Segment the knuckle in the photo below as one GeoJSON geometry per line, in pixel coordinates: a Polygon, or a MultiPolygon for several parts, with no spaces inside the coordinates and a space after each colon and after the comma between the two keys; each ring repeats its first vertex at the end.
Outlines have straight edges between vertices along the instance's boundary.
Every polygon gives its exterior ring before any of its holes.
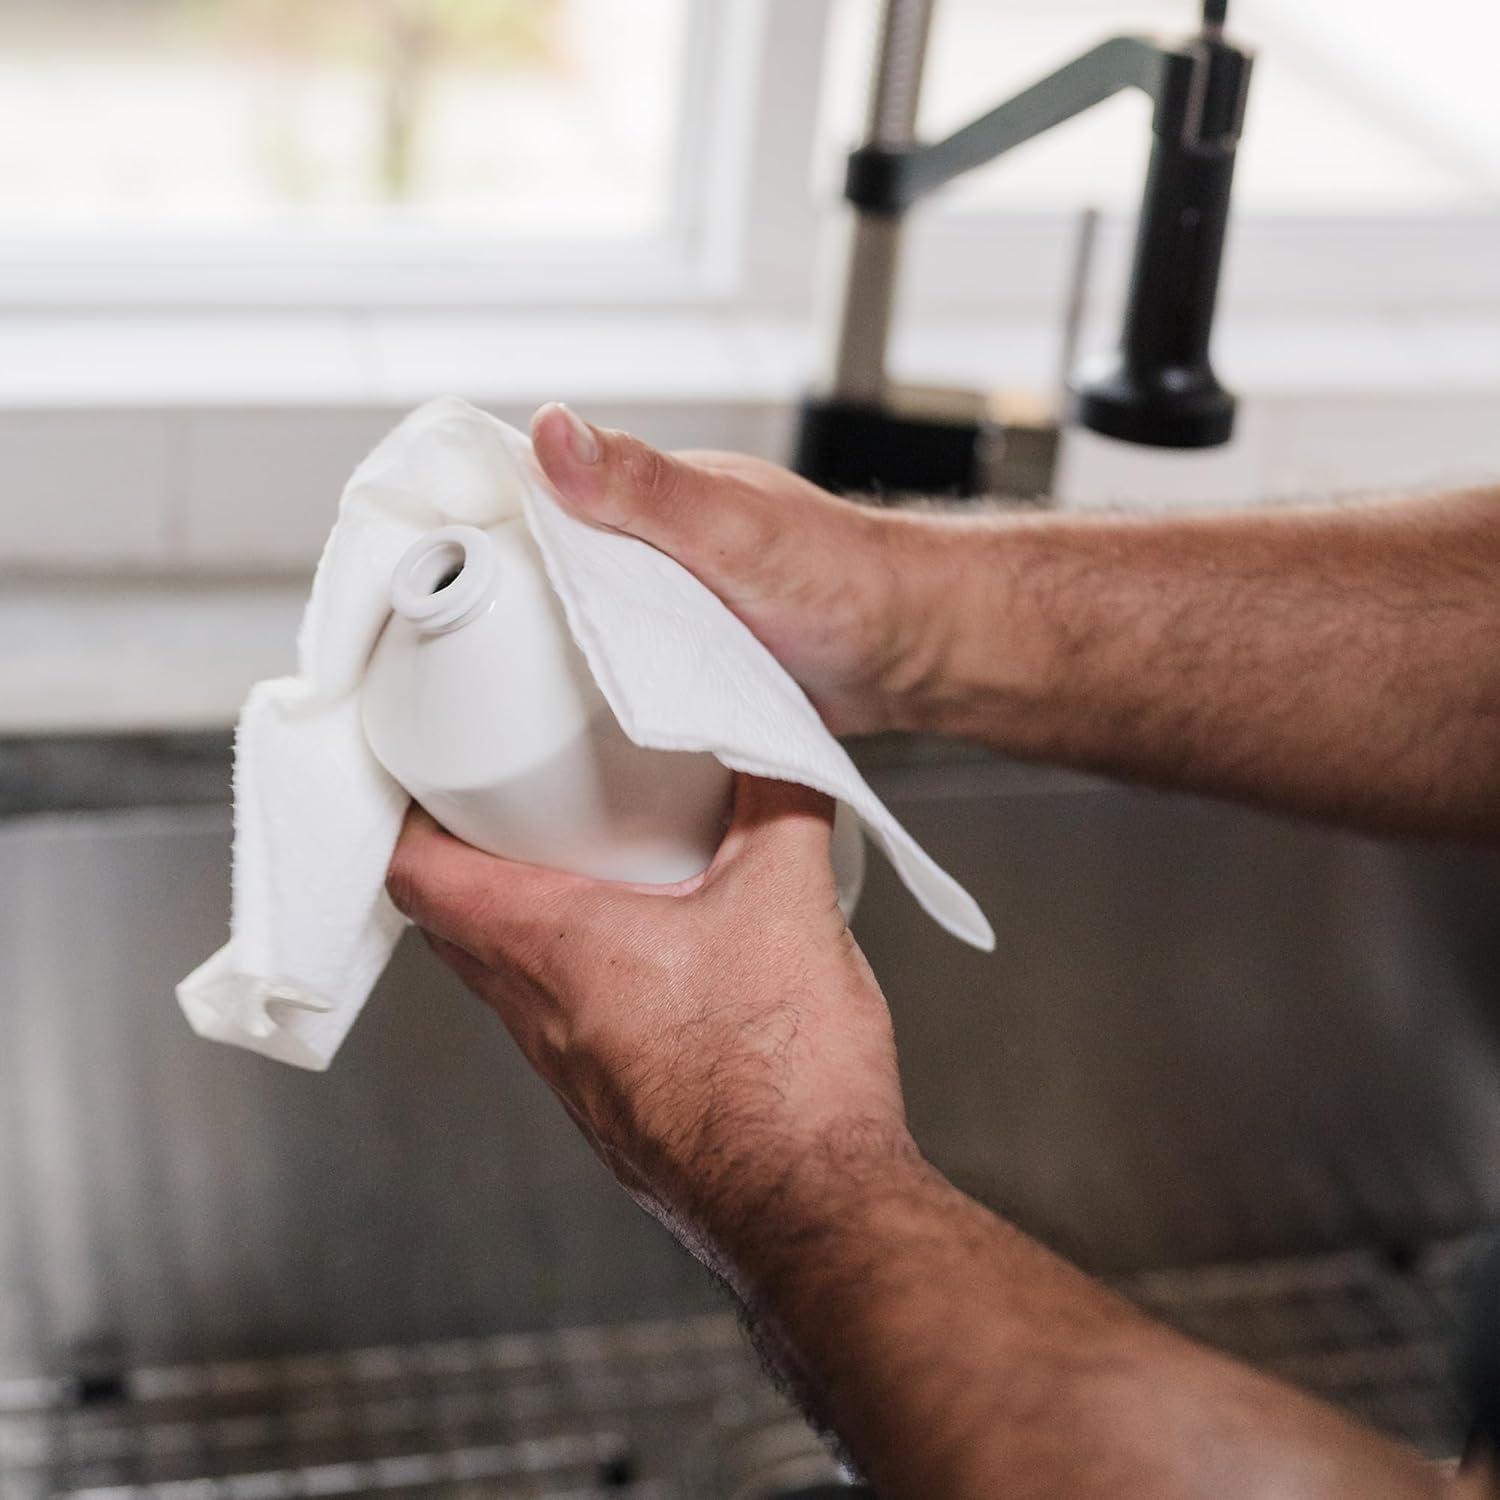
{"type": "Polygon", "coordinates": [[[625,459],[626,481],[639,496],[656,506],[669,506],[677,496],[681,477],[681,467],[672,459],[656,449],[642,443],[632,443],[625,459]]]}

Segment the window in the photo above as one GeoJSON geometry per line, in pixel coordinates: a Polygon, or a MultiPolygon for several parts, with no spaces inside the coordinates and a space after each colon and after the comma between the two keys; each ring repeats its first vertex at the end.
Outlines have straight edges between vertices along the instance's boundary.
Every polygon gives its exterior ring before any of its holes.
{"type": "Polygon", "coordinates": [[[472,267],[488,266],[496,283],[523,265],[634,274],[666,257],[694,219],[696,182],[686,145],[713,130],[702,82],[720,45],[724,6],[680,0],[48,0],[0,0],[0,273],[0,298],[70,299],[127,288],[175,301],[199,287],[210,300],[256,290],[272,298],[426,297],[439,270],[459,274],[455,296],[473,295],[472,267]]]}
{"type": "MultiPolygon", "coordinates": [[[[0,0],[0,308],[199,307],[384,308],[695,305],[806,317],[815,302],[842,154],[858,129],[879,0],[0,0]]],[[[1240,162],[1227,294],[1249,307],[1456,305],[1500,298],[1500,118],[1485,71],[1500,42],[1494,0],[1426,0],[1419,20],[1399,0],[1231,0],[1232,28],[1260,53],[1240,162]]],[[[922,206],[910,235],[908,308],[1053,312],[1077,210],[1102,207],[1101,297],[1122,260],[1149,143],[1147,102],[1126,94],[1016,152],[922,206]]],[[[1113,31],[1190,31],[1194,0],[936,0],[921,128],[936,135],[1113,31]]]]}

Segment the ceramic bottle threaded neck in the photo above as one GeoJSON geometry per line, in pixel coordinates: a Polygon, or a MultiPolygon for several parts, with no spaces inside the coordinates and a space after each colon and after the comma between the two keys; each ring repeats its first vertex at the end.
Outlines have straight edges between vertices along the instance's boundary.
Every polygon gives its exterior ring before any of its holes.
{"type": "Polygon", "coordinates": [[[439,634],[454,630],[472,620],[493,602],[498,581],[495,550],[489,535],[476,527],[451,524],[426,533],[405,552],[393,574],[391,588],[391,608],[424,634],[439,634]]]}

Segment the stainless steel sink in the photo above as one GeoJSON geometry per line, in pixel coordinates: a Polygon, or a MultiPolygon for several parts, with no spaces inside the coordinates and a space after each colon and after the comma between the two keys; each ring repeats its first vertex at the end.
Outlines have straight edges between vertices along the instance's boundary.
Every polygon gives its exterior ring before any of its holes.
{"type": "MultiPolygon", "coordinates": [[[[1000,934],[996,956],[973,955],[933,928],[877,859],[856,926],[895,1011],[914,1125],[925,1148],[962,1186],[1201,1335],[1328,1389],[1436,1448],[1451,1443],[1454,1411],[1443,1358],[1463,1269],[1500,1205],[1500,858],[1452,849],[1389,846],[1202,803],[1032,771],[942,747],[863,747],[870,776],[915,834],[978,895],[1000,934]],[[1358,1347],[1406,1350],[1381,1376],[1313,1357],[1358,1347]],[[1342,1334],[1317,1312],[1332,1297],[1345,1308],[1342,1334]]],[[[702,1272],[616,1190],[496,1025],[416,943],[405,944],[330,1074],[314,1077],[194,1039],[176,1011],[172,983],[223,939],[229,886],[224,737],[0,743],[0,1389],[44,1405],[130,1399],[131,1371],[313,1356],[631,1322],[693,1324],[723,1306],[702,1272]]]]}

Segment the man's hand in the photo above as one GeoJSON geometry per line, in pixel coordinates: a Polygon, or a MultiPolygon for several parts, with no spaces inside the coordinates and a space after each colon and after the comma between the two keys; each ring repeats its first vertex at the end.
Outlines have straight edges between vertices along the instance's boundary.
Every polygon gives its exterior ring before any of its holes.
{"type": "Polygon", "coordinates": [[[909,703],[925,669],[934,538],[914,518],[865,507],[837,498],[775,464],[741,455],[707,452],[666,455],[624,433],[592,427],[563,405],[543,406],[532,423],[536,456],[566,506],[584,520],[637,537],[674,557],[724,600],[803,687],[833,732],[843,734],[911,727],[909,703]]]}
{"type": "Polygon", "coordinates": [[[637,536],[675,557],[727,603],[800,683],[835,733],[912,730],[980,741],[1012,756],[1332,818],[1374,831],[1492,839],[1500,835],[1500,652],[1500,487],[1363,506],[1158,516],[1056,513],[947,515],[856,507],[767,462],[724,454],[664,455],[625,434],[594,429],[561,406],[547,406],[534,421],[536,454],[566,506],[583,519],[637,536]]]}
{"type": "Polygon", "coordinates": [[[788,1174],[812,1173],[829,1153],[910,1152],[889,1018],[880,990],[841,916],[829,854],[832,807],[827,798],[791,784],[739,777],[732,826],[705,874],[671,888],[608,884],[495,858],[461,843],[413,807],[389,871],[390,894],[460,977],[498,1012],[519,1045],[626,1188],[728,1278],[735,1278],[734,1260],[779,1196],[801,1188],[788,1174]]]}

